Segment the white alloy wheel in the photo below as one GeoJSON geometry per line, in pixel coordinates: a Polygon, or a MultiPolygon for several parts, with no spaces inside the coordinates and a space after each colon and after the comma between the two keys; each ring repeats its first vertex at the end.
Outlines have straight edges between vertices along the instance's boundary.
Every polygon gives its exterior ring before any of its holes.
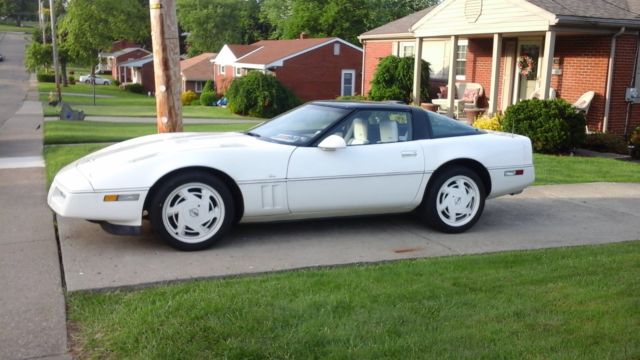
{"type": "Polygon", "coordinates": [[[480,205],[480,191],[475,181],[466,176],[459,175],[448,179],[440,188],[437,195],[436,202],[437,213],[441,220],[446,224],[453,227],[460,227],[469,223],[478,212],[480,205]]]}
{"type": "Polygon", "coordinates": [[[417,210],[418,215],[433,228],[448,233],[459,233],[465,231],[474,225],[481,215],[484,208],[485,196],[485,185],[476,172],[465,166],[454,165],[438,171],[434,178],[430,180],[422,203],[417,210]]]}
{"type": "Polygon", "coordinates": [[[184,243],[193,244],[202,242],[210,238],[218,232],[222,226],[225,219],[226,213],[225,205],[220,193],[210,186],[202,183],[193,182],[184,184],[176,188],[167,196],[162,209],[162,220],[165,228],[168,233],[177,240],[184,243]]]}

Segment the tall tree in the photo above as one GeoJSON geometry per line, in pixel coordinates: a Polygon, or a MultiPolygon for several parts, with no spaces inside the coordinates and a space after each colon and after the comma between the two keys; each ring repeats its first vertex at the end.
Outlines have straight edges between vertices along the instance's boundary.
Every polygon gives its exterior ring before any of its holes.
{"type": "Polygon", "coordinates": [[[261,19],[271,27],[270,38],[288,39],[298,37],[301,32],[305,32],[314,37],[327,36],[337,36],[357,45],[359,35],[371,29],[436,4],[438,0],[262,0],[261,5],[261,19]]]}
{"type": "Polygon", "coordinates": [[[149,16],[148,9],[138,0],[74,0],[69,2],[65,14],[59,23],[58,29],[70,56],[73,61],[91,66],[93,75],[98,59],[98,55],[100,51],[109,49],[113,41],[124,39],[136,41],[142,40],[148,37],[150,33],[149,16]]]}
{"type": "Polygon", "coordinates": [[[14,20],[16,22],[16,26],[20,27],[21,23],[24,18],[32,18],[37,15],[38,5],[36,1],[30,0],[0,0],[0,17],[7,17],[14,20]]]}
{"type": "Polygon", "coordinates": [[[192,55],[208,51],[217,51],[226,43],[249,43],[261,39],[266,35],[266,31],[259,19],[259,4],[257,0],[178,0],[178,17],[181,28],[189,34],[187,38],[188,52],[192,55]]]}

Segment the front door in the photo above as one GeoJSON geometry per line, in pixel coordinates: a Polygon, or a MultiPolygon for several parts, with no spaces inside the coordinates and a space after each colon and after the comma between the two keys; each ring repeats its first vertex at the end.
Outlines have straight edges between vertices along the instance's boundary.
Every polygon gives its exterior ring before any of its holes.
{"type": "Polygon", "coordinates": [[[290,159],[287,180],[287,191],[290,210],[294,213],[316,213],[339,214],[343,212],[362,214],[409,207],[417,196],[424,173],[424,157],[423,152],[417,141],[411,141],[411,112],[399,111],[361,111],[352,115],[336,128],[332,129],[332,133],[344,137],[348,147],[328,152],[317,147],[299,147],[293,153],[290,159]]]}
{"type": "Polygon", "coordinates": [[[516,63],[516,78],[517,84],[515,88],[517,91],[515,95],[517,96],[517,100],[529,99],[539,85],[540,66],[542,57],[542,50],[543,38],[528,38],[526,39],[520,39],[518,46],[518,57],[516,63]]]}

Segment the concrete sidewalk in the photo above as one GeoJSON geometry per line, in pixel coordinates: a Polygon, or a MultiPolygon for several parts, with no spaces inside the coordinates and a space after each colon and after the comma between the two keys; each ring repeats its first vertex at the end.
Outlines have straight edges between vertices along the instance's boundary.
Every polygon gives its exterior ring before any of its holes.
{"type": "Polygon", "coordinates": [[[640,184],[594,183],[590,184],[540,186],[528,188],[523,194],[488,201],[482,218],[471,230],[462,234],[442,234],[426,227],[409,214],[385,216],[284,223],[239,225],[224,239],[212,248],[205,251],[187,253],[174,250],[154,238],[147,227],[142,236],[124,237],[107,234],[97,225],[84,221],[58,217],[61,246],[68,291],[108,288],[190,279],[238,275],[310,267],[440,256],[606,243],[640,239],[640,184]]]}
{"type": "Polygon", "coordinates": [[[58,249],[53,224],[53,216],[46,204],[46,183],[42,153],[42,131],[43,119],[42,108],[35,94],[30,95],[18,112],[0,127],[0,204],[0,226],[2,233],[0,240],[0,327],[0,359],[71,359],[67,352],[67,342],[65,302],[62,286],[58,249]]]}

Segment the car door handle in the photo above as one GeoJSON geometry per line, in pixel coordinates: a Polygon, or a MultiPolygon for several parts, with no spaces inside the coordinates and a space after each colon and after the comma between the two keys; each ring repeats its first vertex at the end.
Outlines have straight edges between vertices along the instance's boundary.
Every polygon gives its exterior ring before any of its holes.
{"type": "Polygon", "coordinates": [[[408,150],[406,151],[402,151],[401,154],[402,157],[413,157],[417,156],[417,152],[414,150],[408,150]]]}

